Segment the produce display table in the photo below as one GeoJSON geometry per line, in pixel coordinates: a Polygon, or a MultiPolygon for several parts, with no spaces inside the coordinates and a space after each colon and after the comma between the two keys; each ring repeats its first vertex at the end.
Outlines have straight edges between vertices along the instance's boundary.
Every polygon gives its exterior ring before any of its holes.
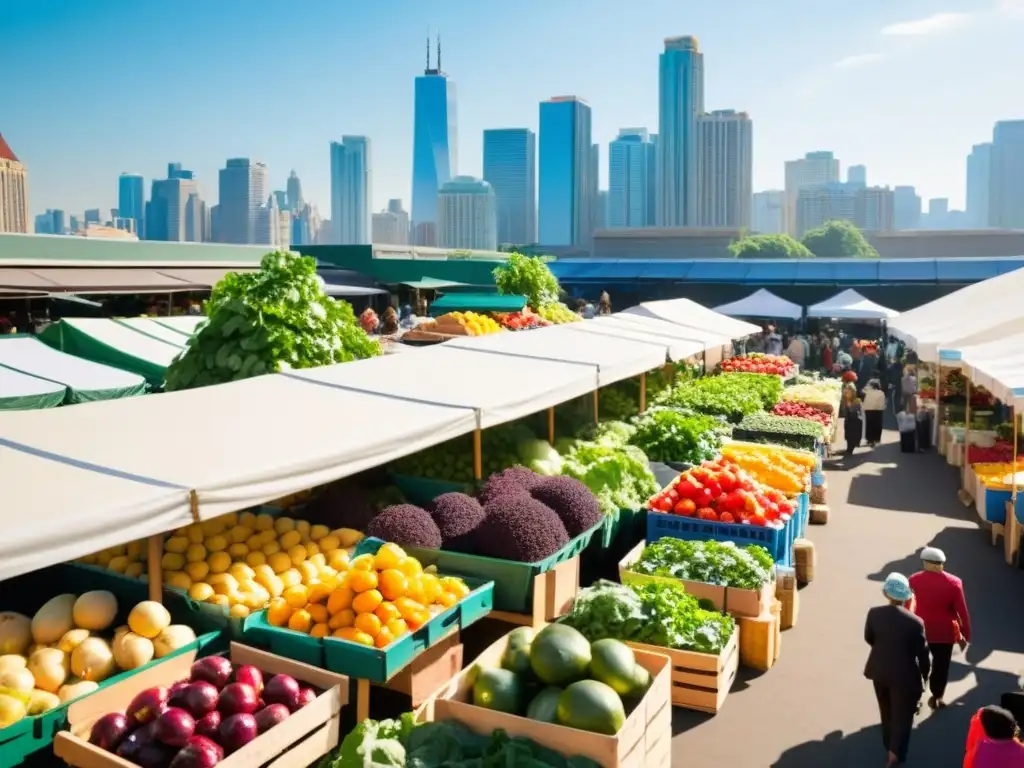
{"type": "Polygon", "coordinates": [[[671,702],[673,706],[715,714],[721,709],[736,678],[740,659],[739,648],[740,629],[737,629],[721,652],[716,655],[670,649],[638,643],[627,643],[636,650],[668,656],[671,667],[671,702]]]}

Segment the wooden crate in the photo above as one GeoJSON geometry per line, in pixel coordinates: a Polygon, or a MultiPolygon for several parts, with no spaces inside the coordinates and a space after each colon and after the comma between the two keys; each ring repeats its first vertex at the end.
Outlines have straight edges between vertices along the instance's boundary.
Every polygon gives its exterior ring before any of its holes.
{"type": "Polygon", "coordinates": [[[825,504],[811,504],[809,507],[809,523],[816,525],[823,525],[827,524],[829,518],[830,510],[829,506],[825,504]]]}
{"type": "MultiPolygon", "coordinates": [[[[230,649],[230,659],[235,664],[251,664],[269,674],[288,674],[323,691],[315,700],[219,763],[224,768],[254,768],[271,763],[271,768],[306,768],[338,745],[340,734],[340,709],[348,703],[349,678],[233,642],[230,649]]],[[[58,733],[54,741],[54,754],[75,768],[133,768],[133,764],[88,742],[93,723],[104,714],[125,709],[135,695],[151,687],[168,685],[188,677],[197,652],[190,652],[150,668],[74,703],[68,709],[70,731],[58,733]]]]}
{"type": "Polygon", "coordinates": [[[780,630],[786,630],[796,625],[799,611],[799,593],[795,576],[787,575],[778,578],[776,594],[780,604],[780,630]]]}
{"type": "Polygon", "coordinates": [[[740,633],[736,631],[718,655],[662,648],[638,643],[628,643],[633,649],[667,654],[671,663],[671,701],[674,706],[715,714],[721,709],[735,680],[739,664],[739,653],[740,633]]]}
{"type": "Polygon", "coordinates": [[[743,617],[738,620],[740,641],[740,661],[742,665],[760,671],[768,671],[778,659],[781,651],[781,604],[777,599],[765,615],[758,617],[743,617]]]}
{"type": "Polygon", "coordinates": [[[793,546],[793,562],[796,573],[797,581],[801,584],[807,584],[813,581],[815,576],[817,562],[816,551],[812,541],[805,539],[796,539],[793,546]]]}
{"type": "MultiPolygon", "coordinates": [[[[670,682],[670,662],[661,648],[654,652],[636,651],[636,660],[652,674],[652,684],[640,702],[630,714],[617,734],[611,736],[588,732],[477,707],[471,704],[470,665],[434,694],[418,712],[420,721],[456,720],[480,735],[489,735],[499,728],[514,736],[526,737],[563,755],[587,757],[605,768],[654,768],[670,765],[671,731],[670,682]]],[[[473,663],[497,666],[507,645],[507,637],[503,637],[484,651],[473,663]]]]}
{"type": "Polygon", "coordinates": [[[576,556],[559,564],[551,570],[534,576],[534,586],[532,612],[528,614],[522,614],[504,611],[491,611],[488,618],[515,624],[539,628],[568,613],[580,587],[580,557],[576,556]]]}
{"type": "Polygon", "coordinates": [[[827,504],[827,485],[822,485],[820,486],[812,486],[810,493],[810,504],[827,504]]]}

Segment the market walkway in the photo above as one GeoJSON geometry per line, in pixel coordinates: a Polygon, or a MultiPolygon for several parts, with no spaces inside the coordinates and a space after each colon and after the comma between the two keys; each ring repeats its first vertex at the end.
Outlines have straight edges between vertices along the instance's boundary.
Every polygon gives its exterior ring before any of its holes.
{"type": "Polygon", "coordinates": [[[901,455],[894,432],[886,432],[885,442],[871,453],[862,448],[848,465],[827,469],[831,515],[829,525],[810,529],[818,554],[817,579],[801,591],[798,624],[783,634],[781,660],[764,675],[741,673],[722,711],[715,718],[675,709],[672,765],[681,768],[870,768],[885,765],[873,690],[862,674],[866,653],[862,630],[867,609],[881,602],[880,583],[893,570],[909,574],[918,568],[918,550],[929,543],[946,551],[949,570],[964,579],[976,639],[965,655],[954,656],[946,710],[920,715],[912,738],[908,766],[960,767],[969,719],[978,707],[997,702],[1002,692],[1016,688],[1018,675],[1024,671],[1024,573],[1004,565],[1001,548],[993,549],[978,526],[976,513],[959,504],[957,471],[935,455],[901,455]]]}

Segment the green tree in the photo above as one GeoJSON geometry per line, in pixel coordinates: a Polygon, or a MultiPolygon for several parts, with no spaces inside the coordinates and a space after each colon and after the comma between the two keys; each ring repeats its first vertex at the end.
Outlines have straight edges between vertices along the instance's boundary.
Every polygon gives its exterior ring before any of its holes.
{"type": "Polygon", "coordinates": [[[773,234],[771,235],[757,235],[744,237],[731,243],[729,247],[730,253],[737,258],[797,259],[802,258],[811,258],[815,255],[798,241],[786,234],[773,234]]]}
{"type": "Polygon", "coordinates": [[[802,240],[803,245],[817,257],[826,258],[879,258],[879,253],[865,239],[859,228],[847,221],[831,220],[820,227],[807,231],[802,240]]]}

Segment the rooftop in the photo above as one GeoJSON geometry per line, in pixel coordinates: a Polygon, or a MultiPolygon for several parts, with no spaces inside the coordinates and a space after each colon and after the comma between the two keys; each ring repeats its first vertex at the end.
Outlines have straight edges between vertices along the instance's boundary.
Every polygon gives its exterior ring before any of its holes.
{"type": "Polygon", "coordinates": [[[18,158],[0,133],[0,160],[6,160],[16,162],[20,162],[18,158]]]}

